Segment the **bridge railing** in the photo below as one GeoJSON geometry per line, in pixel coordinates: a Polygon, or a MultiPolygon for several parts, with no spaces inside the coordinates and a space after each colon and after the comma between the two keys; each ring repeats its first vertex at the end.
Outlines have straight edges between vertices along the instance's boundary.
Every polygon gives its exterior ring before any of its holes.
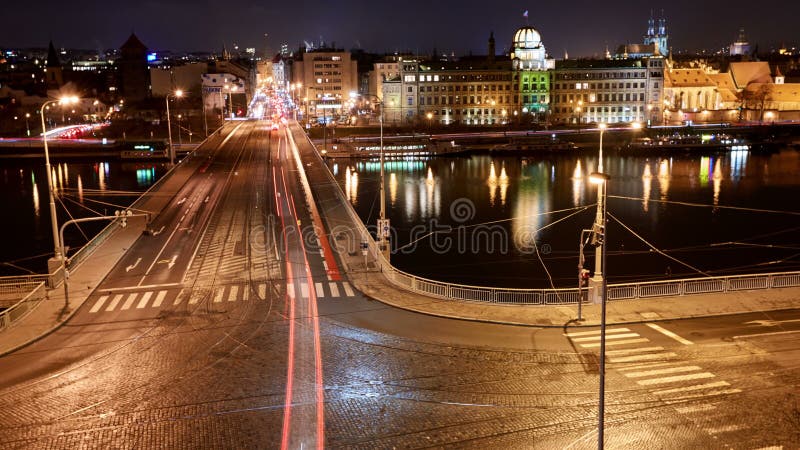
{"type": "MultiPolygon", "coordinates": [[[[577,304],[582,297],[585,303],[587,296],[584,288],[582,296],[577,288],[551,289],[517,289],[457,284],[428,279],[404,272],[391,265],[383,256],[374,240],[361,219],[357,214],[329,170],[325,170],[329,182],[357,229],[360,240],[368,242],[369,254],[389,281],[398,287],[415,293],[446,300],[481,302],[512,305],[556,305],[577,304]]],[[[687,296],[701,294],[734,292],[744,290],[760,290],[790,287],[800,287],[800,271],[789,272],[723,276],[615,284],[608,285],[608,301],[615,301],[664,297],[687,296]]],[[[313,142],[303,133],[310,145],[314,147],[313,142]]]]}
{"type": "Polygon", "coordinates": [[[12,306],[0,312],[0,331],[4,330],[12,325],[12,323],[20,319],[35,309],[46,297],[46,280],[35,282],[26,296],[12,306]]]}

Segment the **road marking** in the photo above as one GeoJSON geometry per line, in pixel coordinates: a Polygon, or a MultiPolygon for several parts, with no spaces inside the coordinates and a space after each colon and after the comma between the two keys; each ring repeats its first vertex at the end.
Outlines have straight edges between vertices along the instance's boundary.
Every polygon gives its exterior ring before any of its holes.
{"type": "Polygon", "coordinates": [[[219,287],[215,292],[215,296],[213,302],[216,303],[220,303],[222,300],[224,293],[224,287],[219,287]]]}
{"type": "Polygon", "coordinates": [[[114,310],[123,296],[122,294],[118,294],[113,297],[113,298],[106,309],[107,312],[112,311],[114,310]]]}
{"type": "Polygon", "coordinates": [[[307,283],[302,283],[300,284],[301,298],[308,298],[309,296],[309,287],[307,283]]]}
{"type": "Polygon", "coordinates": [[[727,387],[731,385],[727,382],[723,381],[716,382],[684,387],[668,389],[665,390],[653,391],[652,394],[657,395],[666,395],[685,392],[691,392],[700,390],[711,389],[722,387],[727,387]]]}
{"type": "Polygon", "coordinates": [[[265,299],[266,301],[266,285],[264,284],[260,284],[258,287],[258,291],[260,299],[265,299]]]}
{"type": "Polygon", "coordinates": [[[287,288],[287,293],[290,298],[293,299],[297,296],[296,295],[294,288],[294,283],[290,282],[286,284],[287,288]]]}
{"type": "Polygon", "coordinates": [[[800,330],[796,330],[792,331],[784,331],[778,332],[764,333],[745,335],[741,335],[735,336],[732,338],[736,339],[739,339],[755,337],[772,336],[778,335],[793,334],[800,333],[800,330]]]}
{"type": "MultiPolygon", "coordinates": [[[[637,333],[626,333],[624,334],[618,334],[606,335],[606,340],[613,339],[637,338],[641,336],[637,333]]],[[[597,341],[601,340],[602,336],[592,336],[590,337],[573,338],[572,341],[577,343],[582,342],[593,341],[597,341]]]]}
{"type": "Polygon", "coordinates": [[[657,367],[672,366],[681,363],[679,362],[672,361],[670,362],[659,362],[653,363],[653,362],[642,364],[637,364],[625,367],[619,368],[616,370],[623,371],[633,371],[638,370],[651,369],[657,367]]]}
{"type": "Polygon", "coordinates": [[[683,338],[676,334],[658,325],[649,323],[645,325],[652,329],[661,333],[685,345],[694,345],[694,343],[688,340],[683,338]]]}
{"type": "Polygon", "coordinates": [[[191,305],[197,304],[201,299],[201,296],[197,294],[193,293],[190,296],[189,302],[187,302],[191,305]]]}
{"type": "Polygon", "coordinates": [[[341,296],[339,291],[338,286],[335,282],[328,282],[329,285],[331,293],[331,297],[337,298],[341,296]]]}
{"type": "Polygon", "coordinates": [[[706,428],[705,431],[712,435],[720,434],[724,433],[728,433],[741,430],[747,427],[746,425],[737,425],[728,425],[720,427],[714,428],[706,428]]]}
{"type": "Polygon", "coordinates": [[[642,380],[637,380],[638,385],[649,385],[670,383],[688,381],[692,380],[713,378],[716,377],[714,374],[707,372],[699,373],[658,378],[642,380]]]}
{"type": "Polygon", "coordinates": [[[249,296],[249,289],[245,288],[243,288],[242,291],[242,299],[243,301],[247,301],[249,296]]]}
{"type": "Polygon", "coordinates": [[[177,296],[175,298],[173,305],[179,305],[182,301],[185,295],[185,291],[183,290],[181,290],[177,296]]]}
{"type": "Polygon", "coordinates": [[[666,353],[648,354],[631,356],[615,357],[611,358],[612,362],[619,363],[641,361],[656,360],[678,356],[674,353],[668,352],[666,353]]]}
{"type": "Polygon", "coordinates": [[[676,407],[675,410],[682,414],[687,414],[695,412],[706,412],[711,411],[716,409],[716,406],[711,404],[701,404],[697,405],[682,407],[676,407]]]}
{"type": "MultiPolygon", "coordinates": [[[[627,345],[643,343],[650,342],[648,338],[640,338],[636,339],[631,339],[616,341],[607,342],[605,346],[610,346],[627,345]]],[[[583,348],[596,348],[601,346],[600,341],[595,343],[589,343],[579,344],[583,348]]]]}
{"type": "Polygon", "coordinates": [[[148,285],[138,286],[118,287],[98,290],[98,292],[105,293],[112,293],[118,291],[128,291],[135,290],[140,292],[146,289],[151,289],[153,290],[167,288],[176,287],[180,286],[180,283],[165,283],[163,284],[148,285]]]}
{"type": "Polygon", "coordinates": [[[167,291],[160,291],[157,296],[154,302],[153,303],[152,307],[160,307],[167,293],[167,291]]]}
{"type": "Polygon", "coordinates": [[[706,397],[716,397],[735,394],[743,392],[741,391],[743,390],[734,388],[732,389],[714,390],[707,393],[686,395],[672,398],[668,400],[663,400],[667,404],[671,404],[680,403],[691,400],[694,400],[706,397]]]}
{"type": "Polygon", "coordinates": [[[138,295],[138,293],[130,293],[125,302],[121,308],[121,310],[126,310],[130,309],[138,295]]]}
{"type": "Polygon", "coordinates": [[[230,302],[237,301],[238,287],[237,285],[233,285],[229,287],[228,301],[230,302]]]}
{"type": "Polygon", "coordinates": [[[607,351],[606,354],[609,355],[622,355],[636,353],[640,353],[658,351],[662,351],[665,349],[662,347],[641,347],[639,348],[607,351]]]}
{"type": "Polygon", "coordinates": [[[174,267],[175,266],[178,255],[176,254],[175,256],[174,254],[171,260],[168,264],[168,269],[170,269],[174,267]]]}
{"type": "Polygon", "coordinates": [[[324,292],[322,283],[321,282],[317,282],[316,284],[315,282],[316,292],[317,296],[324,296],[324,292]]]}
{"type": "Polygon", "coordinates": [[[625,376],[631,378],[638,378],[657,375],[662,375],[686,372],[700,371],[702,368],[698,366],[682,366],[680,367],[673,367],[653,370],[649,370],[636,372],[624,373],[625,376]]]}
{"type": "MultiPolygon", "coordinates": [[[[576,332],[568,333],[564,333],[564,335],[570,337],[570,338],[583,336],[600,335],[602,330],[595,330],[593,331],[576,332]]],[[[615,328],[613,329],[606,329],[606,333],[626,332],[630,332],[631,330],[627,328],[615,328]]]]}
{"type": "Polygon", "coordinates": [[[352,297],[355,295],[348,282],[344,281],[342,283],[344,290],[348,297],[352,297]]]}
{"type": "Polygon", "coordinates": [[[126,272],[129,272],[137,267],[140,262],[141,262],[142,258],[138,258],[135,263],[126,267],[126,272]]]}
{"type": "Polygon", "coordinates": [[[93,307],[91,308],[90,313],[97,313],[102,307],[105,302],[109,297],[108,295],[105,295],[100,297],[93,307]]]}
{"type": "Polygon", "coordinates": [[[143,309],[147,304],[153,293],[154,292],[147,291],[149,292],[145,292],[142,298],[137,306],[137,309],[143,309]]]}

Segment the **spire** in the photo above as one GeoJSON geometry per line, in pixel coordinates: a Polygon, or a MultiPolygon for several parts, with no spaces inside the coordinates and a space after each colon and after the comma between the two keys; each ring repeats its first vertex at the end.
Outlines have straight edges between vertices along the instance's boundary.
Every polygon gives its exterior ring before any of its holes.
{"type": "Polygon", "coordinates": [[[490,35],[488,42],[488,60],[493,61],[495,57],[496,53],[495,40],[493,32],[491,30],[490,35]]]}
{"type": "Polygon", "coordinates": [[[54,47],[52,40],[49,43],[48,54],[46,62],[46,67],[50,68],[57,67],[61,67],[61,63],[57,53],[54,47]]]}

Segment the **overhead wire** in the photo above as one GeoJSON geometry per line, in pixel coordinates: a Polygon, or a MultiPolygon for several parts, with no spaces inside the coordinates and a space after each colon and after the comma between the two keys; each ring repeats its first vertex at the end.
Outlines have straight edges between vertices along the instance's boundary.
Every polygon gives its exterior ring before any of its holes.
{"type": "Polygon", "coordinates": [[[783,214],[796,216],[800,216],[800,211],[788,211],[742,207],[733,206],[715,205],[704,204],[689,202],[675,201],[656,199],[646,199],[642,197],[618,196],[609,195],[608,198],[637,201],[637,202],[646,201],[657,203],[670,204],[683,206],[709,208],[714,209],[722,209],[739,211],[774,214],[783,214]]]}

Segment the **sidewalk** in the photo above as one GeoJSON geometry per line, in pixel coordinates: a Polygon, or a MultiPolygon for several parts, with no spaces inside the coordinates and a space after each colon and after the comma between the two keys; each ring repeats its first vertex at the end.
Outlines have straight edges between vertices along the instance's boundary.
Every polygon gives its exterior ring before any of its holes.
{"type": "MultiPolygon", "coordinates": [[[[295,138],[306,162],[314,160],[319,161],[303,168],[307,171],[318,208],[330,230],[338,236],[331,237],[337,241],[333,247],[344,248],[352,251],[338,251],[339,258],[353,285],[367,296],[393,307],[428,315],[457,319],[501,324],[544,327],[581,326],[596,326],[600,324],[601,309],[599,305],[582,305],[582,316],[585,320],[581,322],[574,322],[577,317],[577,305],[535,305],[521,306],[438,299],[414,293],[394,285],[371,262],[365,268],[365,261],[360,252],[351,250],[360,248],[360,242],[351,242],[358,235],[358,226],[344,210],[352,206],[342,204],[335,192],[340,187],[332,184],[322,171],[326,169],[309,142],[295,138]]],[[[703,294],[678,297],[659,297],[647,299],[613,301],[607,304],[606,323],[611,324],[621,324],[747,313],[752,312],[800,308],[800,287],[767,290],[741,291],[723,294],[703,294]]]]}
{"type": "MultiPolygon", "coordinates": [[[[129,218],[126,228],[118,227],[94,252],[75,269],[71,271],[68,279],[69,301],[65,304],[63,284],[47,292],[47,298],[40,303],[36,309],[0,333],[0,356],[10,353],[39,339],[54,331],[71,318],[127,251],[141,235],[146,225],[146,219],[142,217],[129,218]]],[[[196,169],[204,161],[189,156],[167,174],[146,196],[139,199],[131,208],[150,212],[153,218],[158,215],[196,169]]],[[[210,142],[213,146],[228,134],[211,136],[210,142]]]]}

